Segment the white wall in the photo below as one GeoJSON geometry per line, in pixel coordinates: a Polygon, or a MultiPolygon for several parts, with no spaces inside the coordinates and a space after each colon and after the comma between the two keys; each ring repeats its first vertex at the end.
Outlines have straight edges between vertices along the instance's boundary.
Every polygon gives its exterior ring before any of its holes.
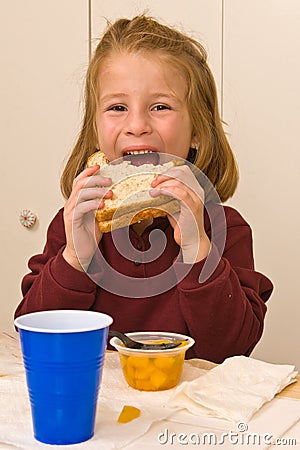
{"type": "Polygon", "coordinates": [[[130,17],[145,10],[165,23],[178,27],[202,40],[209,53],[209,60],[218,84],[224,119],[228,124],[226,129],[240,165],[241,179],[238,192],[229,203],[238,208],[253,227],[256,268],[269,276],[275,284],[275,291],[269,303],[264,336],[252,355],[269,361],[296,363],[300,369],[298,326],[300,308],[299,295],[296,282],[299,268],[299,214],[298,201],[300,156],[298,140],[299,94],[298,82],[300,78],[299,45],[300,2],[295,0],[191,0],[184,2],[177,0],[115,0],[108,2],[97,0],[49,2],[11,0],[2,7],[0,19],[0,44],[2,68],[0,75],[1,103],[0,117],[2,145],[1,150],[1,204],[3,208],[0,234],[2,255],[1,272],[0,330],[12,330],[12,314],[20,299],[20,281],[25,272],[29,256],[41,251],[45,240],[45,232],[51,218],[63,203],[58,184],[64,160],[75,140],[80,121],[81,88],[88,56],[88,37],[91,32],[94,46],[105,25],[105,18],[113,20],[122,16],[130,17]],[[18,221],[19,210],[28,207],[38,214],[38,224],[31,230],[23,229],[18,221]],[[88,29],[88,7],[91,3],[91,30],[88,29]]]}
{"type": "Polygon", "coordinates": [[[13,311],[21,299],[20,285],[21,279],[27,271],[27,262],[30,256],[41,252],[45,241],[48,224],[63,202],[59,187],[59,179],[65,158],[74,143],[81,119],[80,102],[82,81],[88,60],[88,15],[86,2],[75,2],[71,0],[64,0],[57,2],[33,0],[9,0],[1,3],[0,26],[0,50],[1,60],[0,83],[1,171],[0,181],[1,210],[1,231],[0,235],[1,267],[0,330],[13,330],[13,311]],[[32,210],[38,217],[36,225],[30,230],[23,228],[19,222],[20,211],[26,208],[32,210]]]}
{"type": "Polygon", "coordinates": [[[300,91],[299,87],[300,73],[300,2],[296,0],[253,0],[249,1],[233,0],[225,0],[224,19],[224,118],[228,123],[229,137],[237,156],[241,173],[241,179],[237,195],[230,202],[238,208],[250,222],[253,228],[256,263],[257,269],[269,275],[275,286],[275,290],[269,302],[264,335],[253,355],[270,361],[295,363],[300,370],[299,336],[300,298],[298,283],[300,264],[299,250],[300,246],[299,180],[300,170],[299,120],[300,114],[300,91]]]}

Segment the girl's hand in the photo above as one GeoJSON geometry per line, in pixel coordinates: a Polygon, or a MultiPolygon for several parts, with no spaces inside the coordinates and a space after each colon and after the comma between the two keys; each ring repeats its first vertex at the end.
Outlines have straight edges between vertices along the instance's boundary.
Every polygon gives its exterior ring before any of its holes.
{"type": "Polygon", "coordinates": [[[173,167],[163,174],[158,176],[152,183],[151,195],[155,197],[161,194],[169,195],[178,199],[181,204],[181,211],[172,216],[168,215],[170,223],[174,230],[174,240],[182,248],[183,261],[187,263],[193,263],[202,260],[208,255],[210,248],[210,242],[204,227],[204,191],[190,169],[187,165],[173,167]]]}
{"type": "Polygon", "coordinates": [[[66,246],[62,255],[68,263],[75,268],[81,271],[87,268],[102,237],[102,233],[99,229],[97,222],[94,215],[94,211],[104,206],[103,198],[108,198],[112,196],[112,191],[106,189],[111,185],[111,179],[99,175],[95,175],[99,168],[98,164],[82,171],[74,180],[71,194],[64,207],[64,220],[66,236],[66,246]]]}

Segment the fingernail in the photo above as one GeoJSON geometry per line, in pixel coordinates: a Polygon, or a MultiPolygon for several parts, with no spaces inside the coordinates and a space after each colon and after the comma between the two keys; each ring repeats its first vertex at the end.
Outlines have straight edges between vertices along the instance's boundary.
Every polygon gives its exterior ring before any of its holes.
{"type": "Polygon", "coordinates": [[[112,195],[112,191],[111,190],[107,191],[104,195],[104,198],[108,198],[112,195]]]}

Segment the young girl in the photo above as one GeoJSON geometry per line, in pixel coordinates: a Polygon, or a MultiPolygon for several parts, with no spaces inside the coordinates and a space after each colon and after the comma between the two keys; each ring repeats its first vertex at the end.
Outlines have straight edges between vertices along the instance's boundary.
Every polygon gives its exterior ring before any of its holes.
{"type": "Polygon", "coordinates": [[[29,262],[30,273],[25,276],[22,283],[23,299],[16,311],[15,316],[35,311],[53,309],[90,309],[110,314],[114,320],[113,328],[122,332],[162,330],[187,334],[195,338],[195,345],[188,351],[188,357],[197,357],[219,362],[232,355],[249,355],[261,337],[266,309],[265,303],[272,293],[272,284],[266,277],[254,270],[251,229],[238,212],[215,201],[200,185],[191,169],[192,164],[204,173],[214,187],[222,203],[232,196],[237,186],[238,175],[234,157],[223,130],[219,114],[215,83],[207,63],[205,50],[197,41],[148,17],[141,15],[130,20],[122,19],[109,26],[98,45],[87,72],[85,116],[78,141],[68,161],[61,179],[62,192],[67,199],[65,206],[55,216],[48,229],[47,240],[43,253],[32,257],[29,262]],[[180,200],[181,210],[177,215],[147,220],[103,235],[95,222],[94,211],[104,205],[105,200],[111,196],[111,180],[99,174],[99,165],[85,169],[87,158],[100,148],[110,162],[127,155],[148,151],[174,155],[192,163],[170,169],[166,174],[159,175],[152,184],[151,196],[166,193],[180,200]],[[155,238],[161,239],[163,234],[164,249],[154,258],[147,257],[155,238]],[[121,244],[129,236],[131,249],[125,256],[115,245],[114,232],[121,244]],[[201,279],[201,273],[209,258],[213,258],[214,263],[206,278],[201,279]],[[225,218],[225,234],[222,230],[222,218],[225,218]]]}

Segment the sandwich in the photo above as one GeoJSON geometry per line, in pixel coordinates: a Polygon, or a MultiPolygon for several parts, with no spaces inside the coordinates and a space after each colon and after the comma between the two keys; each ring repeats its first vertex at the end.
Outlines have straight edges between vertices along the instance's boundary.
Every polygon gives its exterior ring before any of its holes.
{"type": "MultiPolygon", "coordinates": [[[[153,180],[160,174],[175,166],[183,164],[183,161],[174,159],[162,164],[156,164],[148,162],[136,164],[134,162],[134,157],[126,159],[122,157],[122,162],[110,163],[102,151],[98,151],[90,156],[87,161],[87,168],[98,164],[100,167],[100,174],[104,176],[112,178],[112,184],[109,189],[113,192],[113,196],[105,200],[104,207],[95,211],[95,216],[100,229],[104,233],[139,222],[146,219],[161,217],[169,214],[173,215],[180,210],[180,204],[178,200],[166,195],[160,195],[157,197],[152,197],[149,192],[153,180]]],[[[147,161],[147,157],[143,159],[147,161]]]]}

